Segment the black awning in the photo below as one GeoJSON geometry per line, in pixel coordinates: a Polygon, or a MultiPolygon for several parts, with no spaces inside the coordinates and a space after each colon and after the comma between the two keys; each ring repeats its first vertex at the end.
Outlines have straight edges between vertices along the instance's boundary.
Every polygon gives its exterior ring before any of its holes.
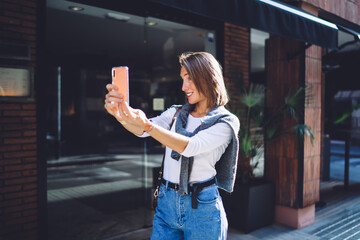
{"type": "Polygon", "coordinates": [[[254,28],[281,36],[306,42],[328,48],[333,49],[338,47],[338,29],[336,25],[306,12],[299,8],[280,2],[273,0],[150,0],[150,1],[176,8],[209,18],[244,26],[254,28]]]}

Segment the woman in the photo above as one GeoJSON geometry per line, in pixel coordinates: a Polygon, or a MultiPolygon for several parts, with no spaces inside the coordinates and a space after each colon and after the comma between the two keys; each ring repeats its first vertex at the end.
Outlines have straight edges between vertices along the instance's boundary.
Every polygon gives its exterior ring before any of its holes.
{"type": "Polygon", "coordinates": [[[233,190],[237,163],[238,143],[237,135],[240,125],[238,118],[223,107],[228,101],[220,64],[211,54],[203,52],[183,53],[179,59],[181,67],[180,75],[183,81],[182,90],[186,94],[188,102],[178,112],[179,106],[174,105],[159,116],[149,120],[142,110],[132,108],[122,99],[122,95],[115,92],[116,86],[108,84],[107,88],[109,92],[106,96],[105,105],[106,110],[116,118],[127,130],[140,137],[146,137],[150,136],[166,146],[163,178],[159,193],[158,204],[154,218],[151,239],[189,239],[193,240],[200,239],[208,240],[213,239],[226,239],[227,233],[227,219],[218,190],[219,187],[229,192],[233,190]],[[176,120],[169,130],[172,120],[177,112],[176,120]]]}

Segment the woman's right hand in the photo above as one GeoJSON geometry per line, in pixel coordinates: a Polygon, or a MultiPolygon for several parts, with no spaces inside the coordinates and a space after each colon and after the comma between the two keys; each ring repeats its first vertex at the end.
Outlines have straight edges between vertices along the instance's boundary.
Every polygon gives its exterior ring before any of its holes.
{"type": "Polygon", "coordinates": [[[121,124],[124,124],[124,122],[120,114],[119,113],[119,105],[123,98],[123,96],[122,94],[115,91],[116,90],[118,89],[116,85],[111,84],[107,84],[106,87],[108,91],[108,92],[105,96],[105,104],[104,106],[108,113],[115,117],[121,124]]]}
{"type": "Polygon", "coordinates": [[[136,135],[142,135],[143,133],[142,129],[134,125],[126,123],[119,111],[120,105],[120,104],[123,100],[123,95],[120,93],[116,93],[118,92],[114,91],[118,89],[116,85],[111,84],[107,84],[106,87],[108,91],[108,92],[105,96],[105,104],[104,106],[108,113],[110,114],[118,120],[123,126],[126,129],[136,135]]]}

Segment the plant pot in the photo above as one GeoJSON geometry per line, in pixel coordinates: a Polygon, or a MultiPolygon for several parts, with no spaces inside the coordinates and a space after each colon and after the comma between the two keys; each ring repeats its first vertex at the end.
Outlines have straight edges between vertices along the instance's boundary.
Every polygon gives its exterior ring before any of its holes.
{"type": "Polygon", "coordinates": [[[268,181],[257,181],[250,184],[235,184],[234,190],[232,194],[227,194],[223,192],[222,196],[227,217],[229,222],[229,226],[247,233],[271,224],[273,223],[274,215],[274,203],[275,189],[274,184],[268,181]]]}

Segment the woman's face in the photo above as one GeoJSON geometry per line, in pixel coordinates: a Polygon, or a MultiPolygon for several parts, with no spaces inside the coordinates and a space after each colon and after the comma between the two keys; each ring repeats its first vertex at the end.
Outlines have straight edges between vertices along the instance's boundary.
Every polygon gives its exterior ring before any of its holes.
{"type": "Polygon", "coordinates": [[[199,92],[196,87],[190,76],[187,72],[186,68],[183,66],[181,69],[180,75],[183,80],[182,91],[184,91],[188,99],[188,101],[190,104],[207,103],[207,101],[206,97],[199,92]]]}

